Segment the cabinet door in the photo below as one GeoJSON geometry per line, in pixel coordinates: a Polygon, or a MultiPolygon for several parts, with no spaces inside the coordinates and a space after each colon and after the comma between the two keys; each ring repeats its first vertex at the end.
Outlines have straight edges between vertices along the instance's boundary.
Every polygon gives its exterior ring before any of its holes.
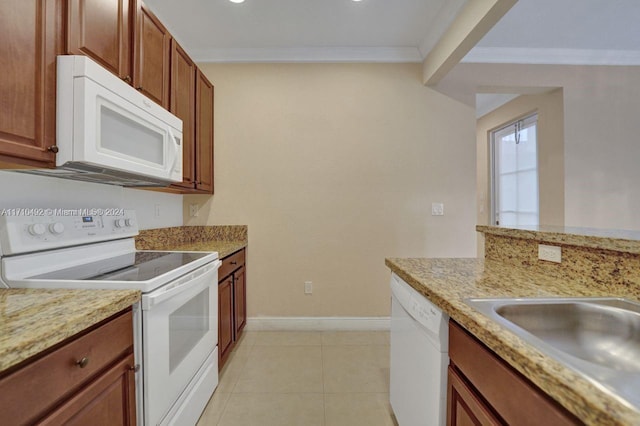
{"type": "Polygon", "coordinates": [[[137,12],[137,24],[135,34],[136,44],[136,52],[134,56],[134,87],[165,108],[169,109],[170,40],[171,35],[157,18],[141,0],[137,12]]]}
{"type": "Polygon", "coordinates": [[[196,83],[196,188],[202,192],[213,194],[214,190],[214,176],[213,171],[214,159],[213,146],[214,148],[213,127],[213,115],[214,87],[199,69],[198,69],[196,83]]]}
{"type": "Polygon", "coordinates": [[[234,302],[235,310],[235,321],[236,341],[246,323],[246,297],[245,274],[245,267],[242,267],[234,273],[234,294],[235,298],[234,302]]]}
{"type": "Polygon", "coordinates": [[[62,53],[63,40],[62,21],[63,3],[59,0],[3,0],[0,4],[0,55],[2,61],[0,83],[0,167],[12,167],[6,163],[43,167],[53,167],[56,155],[48,149],[55,145],[56,63],[56,55],[62,53]]]}
{"type": "Polygon", "coordinates": [[[171,48],[170,111],[183,121],[183,182],[172,185],[187,188],[194,188],[195,174],[195,132],[194,128],[195,120],[195,103],[196,67],[194,63],[174,39],[171,39],[171,48]]]}
{"type": "Polygon", "coordinates": [[[70,0],[68,4],[67,29],[67,53],[77,55],[85,55],[90,57],[107,69],[129,83],[131,83],[131,54],[132,34],[130,21],[131,17],[129,0],[70,0]]]}
{"type": "Polygon", "coordinates": [[[229,276],[220,282],[218,286],[218,301],[219,323],[218,338],[219,364],[220,370],[230,353],[233,345],[234,337],[233,312],[233,276],[229,276]]]}
{"type": "Polygon", "coordinates": [[[520,426],[555,425],[555,426],[583,424],[570,413],[533,384],[458,324],[450,319],[449,326],[449,353],[451,364],[455,365],[456,369],[482,398],[506,423],[520,426]]]}
{"type": "Polygon", "coordinates": [[[476,394],[473,390],[468,387],[451,366],[448,369],[447,419],[447,426],[486,426],[501,425],[502,423],[493,415],[491,411],[476,394]]]}
{"type": "Polygon", "coordinates": [[[94,329],[71,339],[60,347],[30,362],[16,371],[0,379],[0,404],[2,415],[13,420],[13,424],[31,424],[59,405],[71,396],[86,387],[96,376],[100,375],[112,365],[122,359],[124,354],[133,353],[133,341],[132,312],[130,310],[116,316],[94,329]],[[80,363],[85,358],[85,364],[80,363]]]}
{"type": "Polygon", "coordinates": [[[130,354],[85,387],[69,400],[42,421],[41,425],[88,425],[99,426],[136,425],[136,410],[134,364],[134,355],[130,354]]]}

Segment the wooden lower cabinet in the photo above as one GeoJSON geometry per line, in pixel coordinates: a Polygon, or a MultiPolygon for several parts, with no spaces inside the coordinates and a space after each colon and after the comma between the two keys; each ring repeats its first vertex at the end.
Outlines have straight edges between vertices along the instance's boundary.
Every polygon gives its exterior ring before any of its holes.
{"type": "Polygon", "coordinates": [[[232,349],[234,341],[234,303],[233,276],[231,275],[220,281],[218,285],[219,323],[218,331],[218,348],[220,360],[226,360],[232,349]]]}
{"type": "Polygon", "coordinates": [[[447,411],[448,415],[447,420],[447,425],[468,426],[487,426],[500,425],[501,423],[493,414],[490,408],[480,398],[472,388],[467,385],[462,377],[452,367],[448,367],[447,411]]]}
{"type": "Polygon", "coordinates": [[[218,296],[219,310],[218,346],[219,356],[219,370],[223,367],[240,336],[246,323],[246,291],[245,268],[245,248],[222,259],[222,264],[219,270],[218,296]]]}
{"type": "Polygon", "coordinates": [[[52,425],[66,424],[75,425],[136,425],[135,370],[133,351],[133,328],[132,311],[129,309],[64,342],[45,354],[37,356],[14,370],[5,373],[0,379],[0,408],[3,425],[41,424],[52,425]]]}
{"type": "Polygon", "coordinates": [[[236,335],[239,335],[246,324],[246,297],[245,274],[245,267],[241,266],[233,275],[234,279],[234,322],[236,335]]]}
{"type": "Polygon", "coordinates": [[[82,389],[72,398],[42,421],[42,425],[64,425],[123,426],[136,424],[135,393],[135,373],[131,367],[134,363],[134,355],[130,354],[82,389]]]}
{"type": "Polygon", "coordinates": [[[449,322],[449,350],[450,362],[448,374],[447,426],[471,425],[515,425],[530,426],[583,425],[581,421],[509,365],[454,321],[449,322]]]}

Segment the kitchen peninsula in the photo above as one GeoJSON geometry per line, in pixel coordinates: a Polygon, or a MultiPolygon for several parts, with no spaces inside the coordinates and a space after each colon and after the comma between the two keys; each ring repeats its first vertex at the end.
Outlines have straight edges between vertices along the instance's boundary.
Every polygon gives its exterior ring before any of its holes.
{"type": "Polygon", "coordinates": [[[620,297],[635,301],[640,301],[640,242],[634,233],[554,228],[509,229],[485,226],[476,228],[486,236],[486,255],[484,259],[386,259],[386,265],[406,282],[440,308],[483,344],[581,421],[591,425],[614,424],[627,425],[640,423],[640,410],[619,399],[602,387],[545,354],[469,306],[462,300],[466,298],[543,297],[620,297]],[[537,247],[539,243],[562,247],[563,262],[558,264],[537,260],[537,247]]]}

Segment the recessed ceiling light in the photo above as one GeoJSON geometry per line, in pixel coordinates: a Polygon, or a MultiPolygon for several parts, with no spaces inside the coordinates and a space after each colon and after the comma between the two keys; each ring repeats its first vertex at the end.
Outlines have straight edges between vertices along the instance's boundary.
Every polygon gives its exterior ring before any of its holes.
{"type": "Polygon", "coordinates": [[[228,0],[234,3],[242,3],[245,1],[243,0],[228,0]]]}

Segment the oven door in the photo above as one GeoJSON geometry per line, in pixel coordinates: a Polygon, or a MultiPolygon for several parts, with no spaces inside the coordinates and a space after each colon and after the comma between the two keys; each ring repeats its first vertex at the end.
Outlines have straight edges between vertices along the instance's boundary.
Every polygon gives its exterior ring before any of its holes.
{"type": "Polygon", "coordinates": [[[214,350],[217,343],[217,270],[221,263],[218,259],[152,292],[142,296],[143,321],[143,360],[145,424],[156,425],[160,422],[193,379],[199,369],[214,350]]]}

